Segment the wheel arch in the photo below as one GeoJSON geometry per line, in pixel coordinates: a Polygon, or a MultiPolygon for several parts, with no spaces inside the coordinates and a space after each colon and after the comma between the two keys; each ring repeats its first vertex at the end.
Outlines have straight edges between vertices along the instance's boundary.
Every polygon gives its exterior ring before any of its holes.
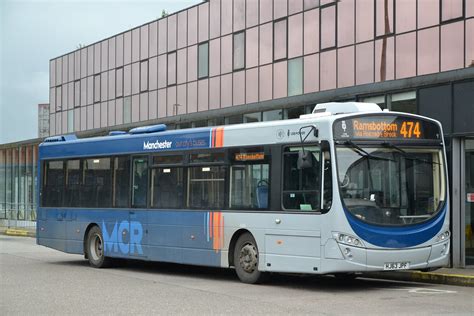
{"type": "Polygon", "coordinates": [[[247,229],[242,229],[244,228],[240,229],[235,232],[234,233],[232,237],[229,245],[228,258],[229,267],[235,266],[234,265],[234,255],[235,247],[236,243],[240,236],[246,233],[248,233],[252,235],[255,240],[255,236],[247,229]]]}
{"type": "Polygon", "coordinates": [[[100,229],[99,225],[96,223],[90,223],[87,227],[84,232],[83,245],[83,252],[85,259],[88,259],[88,254],[86,250],[87,248],[86,244],[87,242],[87,238],[90,230],[95,226],[99,227],[99,229],[100,229]]]}

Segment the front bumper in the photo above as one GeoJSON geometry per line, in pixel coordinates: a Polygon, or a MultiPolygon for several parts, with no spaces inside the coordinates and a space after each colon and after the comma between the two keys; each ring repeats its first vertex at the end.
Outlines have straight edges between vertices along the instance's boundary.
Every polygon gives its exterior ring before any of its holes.
{"type": "Polygon", "coordinates": [[[352,272],[383,271],[385,263],[409,262],[409,269],[422,269],[446,266],[449,261],[450,241],[444,242],[425,247],[404,249],[376,249],[362,248],[341,244],[337,244],[341,254],[337,260],[333,252],[330,258],[325,258],[326,264],[322,267],[323,273],[352,272]]]}

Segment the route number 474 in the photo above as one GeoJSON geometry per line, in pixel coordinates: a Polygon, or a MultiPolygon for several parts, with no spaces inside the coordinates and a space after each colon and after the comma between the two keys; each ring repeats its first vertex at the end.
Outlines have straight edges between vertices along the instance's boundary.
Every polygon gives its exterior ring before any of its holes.
{"type": "Polygon", "coordinates": [[[401,126],[400,133],[403,137],[404,138],[412,138],[417,137],[415,138],[420,138],[421,134],[420,126],[420,122],[406,121],[404,121],[401,126]]]}

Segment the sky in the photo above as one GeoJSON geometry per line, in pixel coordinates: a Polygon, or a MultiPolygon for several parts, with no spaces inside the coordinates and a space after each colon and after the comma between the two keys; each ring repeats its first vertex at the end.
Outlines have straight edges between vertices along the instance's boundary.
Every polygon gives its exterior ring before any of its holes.
{"type": "Polygon", "coordinates": [[[0,0],[0,144],[15,142],[38,137],[37,107],[39,103],[49,103],[49,60],[75,50],[79,44],[88,45],[108,37],[159,18],[163,9],[171,13],[201,2],[201,0],[46,0],[0,0]]]}

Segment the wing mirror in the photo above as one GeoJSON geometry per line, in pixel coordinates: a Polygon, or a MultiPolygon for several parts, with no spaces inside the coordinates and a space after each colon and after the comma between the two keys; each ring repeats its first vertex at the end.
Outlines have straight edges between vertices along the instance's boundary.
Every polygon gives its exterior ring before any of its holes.
{"type": "Polygon", "coordinates": [[[298,153],[297,167],[299,170],[303,169],[312,168],[314,165],[314,158],[313,154],[309,151],[300,150],[298,153]]]}

